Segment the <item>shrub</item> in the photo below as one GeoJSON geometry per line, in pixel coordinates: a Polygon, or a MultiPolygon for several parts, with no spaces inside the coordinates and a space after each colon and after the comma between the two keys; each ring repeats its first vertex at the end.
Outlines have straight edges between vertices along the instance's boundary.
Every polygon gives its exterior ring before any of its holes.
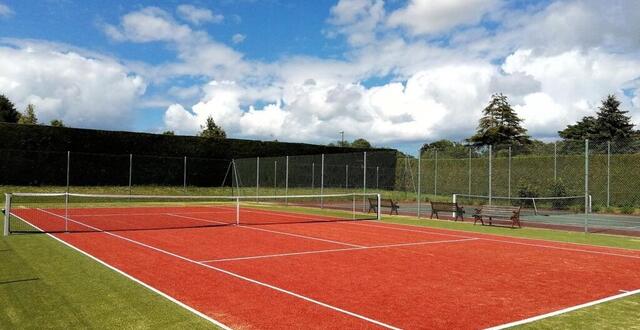
{"type": "MultiPolygon", "coordinates": [[[[538,190],[536,186],[528,183],[529,182],[522,182],[518,188],[518,196],[521,197],[527,198],[528,197],[538,197],[539,195],[538,190]]],[[[528,199],[526,199],[521,201],[521,205],[524,207],[532,207],[533,205],[533,201],[528,199]]]]}

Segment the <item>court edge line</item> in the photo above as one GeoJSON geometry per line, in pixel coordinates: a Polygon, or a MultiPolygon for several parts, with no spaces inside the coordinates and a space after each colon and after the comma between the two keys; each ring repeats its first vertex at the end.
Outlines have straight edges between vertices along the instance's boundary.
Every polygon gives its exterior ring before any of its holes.
{"type": "MultiPolygon", "coordinates": [[[[616,253],[573,248],[540,244],[521,242],[494,238],[476,237],[481,240],[529,246],[552,249],[587,253],[620,257],[636,259],[640,259],[640,256],[620,254],[616,253]]],[[[376,226],[371,224],[357,223],[351,223],[355,225],[361,225],[382,228],[387,228],[391,229],[415,232],[421,232],[427,234],[431,234],[447,236],[472,238],[474,236],[467,236],[434,232],[423,230],[413,230],[402,228],[397,228],[385,226],[376,226]]],[[[526,239],[529,240],[560,244],[573,244],[583,246],[588,246],[607,249],[609,247],[576,243],[543,240],[531,239],[526,239]]],[[[427,229],[435,229],[430,227],[414,225],[389,223],[384,224],[389,224],[427,229]]],[[[468,232],[466,233],[477,234],[481,236],[491,236],[495,237],[496,235],[468,232]]],[[[623,250],[636,252],[640,252],[639,250],[626,249],[622,248],[623,250]]],[[[518,237],[511,237],[517,239],[521,239],[518,237]]],[[[465,231],[456,231],[460,233],[465,231]]],[[[511,236],[504,236],[505,238],[511,236]]]]}
{"type": "Polygon", "coordinates": [[[14,214],[13,216],[23,221],[44,233],[48,236],[70,248],[84,255],[121,275],[125,277],[168,300],[209,322],[225,330],[232,330],[232,328],[222,323],[191,307],[171,296],[133,276],[121,270],[90,254],[57,237],[50,233],[47,233],[37,226],[14,214]]]}
{"type": "Polygon", "coordinates": [[[541,320],[547,318],[556,316],[570,312],[589,307],[603,303],[618,299],[637,294],[640,294],[640,289],[636,290],[626,292],[601,299],[574,306],[567,308],[544,314],[521,320],[500,325],[488,328],[485,330],[500,330],[509,328],[541,320]]]}
{"type": "MultiPolygon", "coordinates": [[[[227,270],[202,263],[156,247],[107,231],[103,231],[96,227],[84,224],[70,218],[66,218],[67,220],[77,223],[100,232],[129,242],[176,258],[220,272],[239,279],[283,293],[290,295],[295,297],[347,315],[393,330],[401,330],[401,329],[382,322],[367,317],[320,301],[314,299],[288,290],[241,275],[227,270]]],[[[41,211],[60,218],[65,219],[63,216],[38,208],[41,211]]]]}
{"type": "MultiPolygon", "coordinates": [[[[311,236],[302,235],[291,233],[279,231],[270,230],[262,228],[247,226],[241,224],[236,226],[241,228],[254,230],[268,232],[282,235],[296,237],[311,240],[315,240],[334,244],[360,248],[365,247],[365,246],[343,242],[325,239],[320,238],[311,236]]],[[[222,222],[193,217],[170,213],[165,213],[168,215],[188,219],[196,220],[210,223],[227,224],[222,222]]]]}
{"type": "Polygon", "coordinates": [[[350,251],[354,251],[374,249],[390,248],[399,247],[414,246],[436,244],[451,243],[477,240],[481,240],[478,238],[464,238],[466,239],[451,240],[431,241],[407,243],[403,243],[383,245],[336,249],[332,249],[308,251],[276,254],[252,256],[232,258],[215,259],[198,261],[204,263],[209,263],[231,261],[235,261],[256,259],[291,256],[313,254],[337,252],[350,251]]]}

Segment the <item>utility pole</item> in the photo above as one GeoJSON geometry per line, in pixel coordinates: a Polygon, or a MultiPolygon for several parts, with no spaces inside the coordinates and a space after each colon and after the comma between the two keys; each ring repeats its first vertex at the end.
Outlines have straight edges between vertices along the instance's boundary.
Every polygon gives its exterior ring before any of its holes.
{"type": "Polygon", "coordinates": [[[341,147],[344,147],[345,146],[344,135],[344,131],[340,131],[339,133],[341,134],[341,147]]]}

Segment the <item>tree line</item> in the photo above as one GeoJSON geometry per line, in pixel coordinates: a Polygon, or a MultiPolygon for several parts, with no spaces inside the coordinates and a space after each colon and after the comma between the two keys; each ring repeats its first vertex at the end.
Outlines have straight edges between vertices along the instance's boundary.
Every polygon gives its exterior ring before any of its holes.
{"type": "MultiPolygon", "coordinates": [[[[475,134],[461,142],[442,140],[424,144],[421,148],[421,154],[432,149],[442,150],[454,156],[463,156],[468,154],[468,146],[481,147],[490,146],[514,146],[520,150],[532,152],[537,148],[543,147],[546,143],[531,138],[522,124],[523,121],[511,107],[506,96],[500,93],[492,95],[490,102],[482,111],[482,116],[479,121],[475,134]]],[[[558,131],[559,137],[566,141],[573,140],[582,140],[624,142],[634,138],[640,138],[640,131],[636,130],[627,111],[620,109],[621,102],[617,100],[616,96],[612,94],[604,98],[594,116],[585,116],[574,124],[567,125],[565,129],[558,131]]]]}

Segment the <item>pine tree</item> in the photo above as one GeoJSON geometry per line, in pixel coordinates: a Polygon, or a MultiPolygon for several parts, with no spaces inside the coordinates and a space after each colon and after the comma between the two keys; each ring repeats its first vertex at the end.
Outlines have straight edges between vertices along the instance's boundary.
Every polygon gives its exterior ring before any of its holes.
{"type": "Polygon", "coordinates": [[[226,133],[223,129],[223,128],[218,126],[215,122],[211,116],[209,116],[206,121],[206,124],[203,126],[201,126],[202,130],[199,134],[200,137],[211,138],[218,138],[222,139],[226,138],[226,133]]]}
{"type": "Polygon", "coordinates": [[[637,135],[637,131],[635,131],[630,117],[626,115],[628,112],[619,109],[620,103],[614,95],[608,95],[603,101],[595,118],[591,116],[584,117],[574,125],[569,125],[563,130],[558,132],[563,139],[575,139],[580,140],[585,139],[606,141],[627,139],[637,135]]]}
{"type": "Polygon", "coordinates": [[[0,95],[0,122],[17,123],[20,118],[20,113],[16,110],[14,105],[8,98],[1,94],[0,95]]]}
{"type": "Polygon", "coordinates": [[[24,114],[23,113],[18,121],[19,124],[27,124],[34,125],[38,124],[38,120],[36,115],[35,114],[35,109],[34,105],[30,104],[28,104],[24,114]]]}
{"type": "Polygon", "coordinates": [[[608,95],[603,101],[597,113],[596,125],[597,135],[593,138],[601,140],[615,140],[626,139],[635,135],[634,126],[631,122],[631,118],[625,115],[629,112],[627,111],[623,111],[619,109],[620,103],[614,95],[608,95]]]}
{"type": "Polygon", "coordinates": [[[526,135],[527,130],[521,126],[522,119],[519,118],[509,103],[506,96],[502,94],[494,94],[489,104],[483,111],[483,116],[480,120],[476,134],[468,139],[467,141],[477,146],[507,144],[526,145],[531,143],[530,137],[526,135]]]}

